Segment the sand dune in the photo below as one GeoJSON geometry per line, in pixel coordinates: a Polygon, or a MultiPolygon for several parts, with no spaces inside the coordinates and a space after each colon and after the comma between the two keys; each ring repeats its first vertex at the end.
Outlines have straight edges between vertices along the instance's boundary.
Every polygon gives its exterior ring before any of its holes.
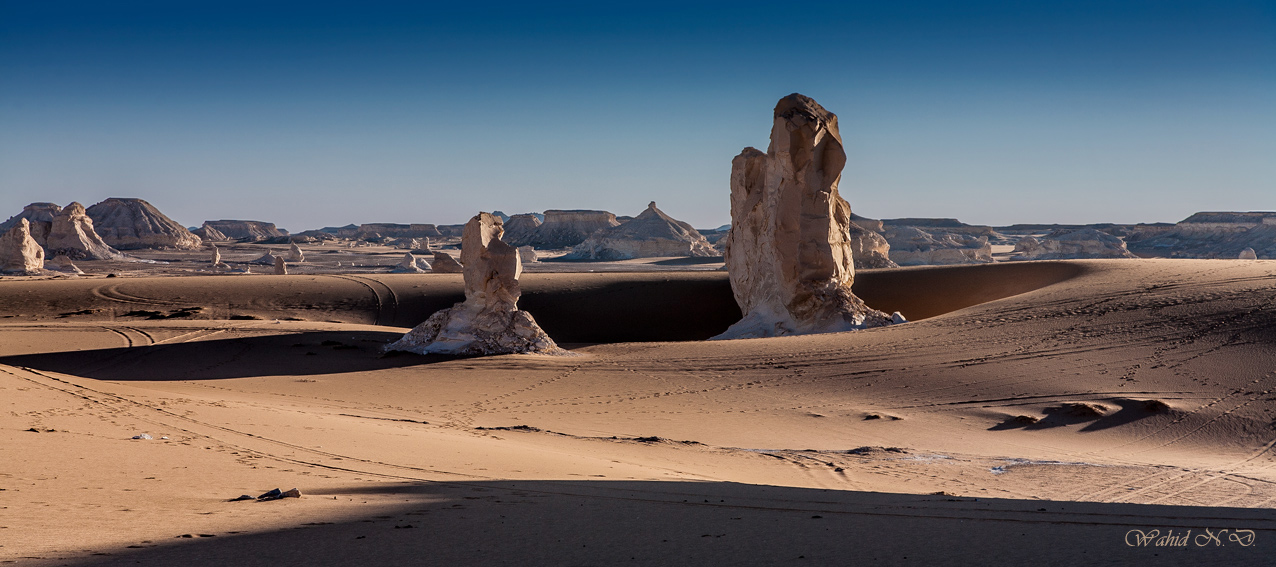
{"type": "Polygon", "coordinates": [[[521,305],[576,356],[458,358],[384,355],[379,347],[460,296],[460,275],[129,278],[0,282],[0,489],[0,560],[31,564],[559,564],[846,564],[849,558],[892,564],[1078,563],[1261,565],[1276,534],[1276,428],[1276,263],[1239,261],[1131,260],[1048,262],[862,272],[855,289],[874,308],[903,312],[912,323],[861,332],[700,343],[738,318],[724,273],[527,274],[521,305]],[[1129,530],[1204,534],[1206,529],[1222,535],[1218,546],[1167,549],[1126,545],[1129,530]],[[225,502],[229,497],[297,486],[306,496],[278,502],[225,502]]]}

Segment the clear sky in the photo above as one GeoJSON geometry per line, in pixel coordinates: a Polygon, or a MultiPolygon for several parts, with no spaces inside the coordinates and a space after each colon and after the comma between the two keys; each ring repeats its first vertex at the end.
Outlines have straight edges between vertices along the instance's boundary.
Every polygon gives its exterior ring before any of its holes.
{"type": "Polygon", "coordinates": [[[781,2],[413,2],[81,2],[0,0],[0,220],[34,201],[93,203],[110,196],[142,197],[188,227],[219,218],[267,220],[294,231],[353,222],[462,222],[479,210],[538,211],[553,208],[591,208],[634,216],[653,199],[669,214],[703,228],[729,222],[729,162],[744,146],[766,147],[774,102],[793,91],[809,95],[838,115],[849,158],[840,189],[857,213],[872,217],[955,217],[978,224],[1177,221],[1198,210],[1276,210],[1276,1],[1123,1],[781,2]]]}

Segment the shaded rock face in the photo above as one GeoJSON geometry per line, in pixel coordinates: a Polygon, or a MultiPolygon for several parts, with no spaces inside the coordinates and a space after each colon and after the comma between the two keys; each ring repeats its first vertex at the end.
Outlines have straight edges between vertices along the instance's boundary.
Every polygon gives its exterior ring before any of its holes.
{"type": "Polygon", "coordinates": [[[585,241],[590,235],[599,230],[620,225],[614,214],[604,211],[582,210],[546,210],[544,220],[530,236],[508,241],[513,246],[529,245],[539,249],[557,249],[570,248],[585,241]]]}
{"type": "Polygon", "coordinates": [[[717,252],[707,240],[689,224],[672,218],[658,209],[654,200],[644,212],[631,220],[617,226],[598,229],[583,242],[575,246],[566,258],[590,260],[617,260],[648,257],[691,256],[717,256],[717,252]]]}
{"type": "Polygon", "coordinates": [[[52,256],[65,255],[74,260],[93,260],[118,259],[124,257],[118,251],[106,244],[95,231],[93,221],[87,214],[83,206],[77,202],[72,202],[55,216],[46,243],[47,255],[52,256]]]}
{"type": "Polygon", "coordinates": [[[71,259],[64,255],[59,255],[46,262],[46,268],[55,270],[70,274],[79,275],[85,274],[71,260],[71,259]]]}
{"type": "Polygon", "coordinates": [[[1238,257],[1243,260],[1256,260],[1257,256],[1256,251],[1252,248],[1246,248],[1241,251],[1238,257]]]}
{"type": "Polygon", "coordinates": [[[37,274],[44,268],[45,260],[44,251],[31,235],[31,222],[24,218],[20,218],[7,232],[0,236],[0,273],[31,275],[37,274]]]}
{"type": "Polygon", "coordinates": [[[1054,231],[1039,238],[1031,236],[1024,237],[1016,245],[1011,260],[1081,259],[1086,258],[1135,258],[1136,256],[1128,251],[1125,243],[1121,238],[1089,228],[1082,229],[1054,231]]]}
{"type": "Polygon", "coordinates": [[[530,314],[517,308],[517,301],[521,293],[518,280],[522,271],[517,249],[502,241],[503,224],[499,218],[481,212],[466,224],[462,244],[462,259],[464,266],[465,300],[448,309],[437,312],[387,348],[424,354],[482,355],[524,353],[556,354],[564,352],[540,328],[530,314]]]}
{"type": "Polygon", "coordinates": [[[200,248],[203,241],[188,230],[165,215],[145,200],[132,198],[109,198],[86,209],[88,216],[93,219],[95,230],[107,244],[119,250],[150,248],[155,249],[170,249],[193,250],[200,248]]]}
{"type": "Polygon", "coordinates": [[[502,240],[516,246],[526,246],[525,242],[531,241],[535,236],[537,229],[542,225],[542,221],[533,214],[517,214],[512,216],[505,224],[505,235],[502,240]]]}
{"type": "Polygon", "coordinates": [[[395,265],[391,270],[391,273],[422,273],[431,270],[431,266],[423,259],[418,259],[412,253],[407,253],[399,264],[395,265]]]}
{"type": "Polygon", "coordinates": [[[16,226],[21,219],[29,220],[31,237],[41,246],[45,246],[47,242],[47,236],[51,230],[54,217],[61,211],[61,207],[52,203],[33,203],[26,206],[21,213],[0,224],[0,233],[10,230],[16,226]]]}
{"type": "Polygon", "coordinates": [[[285,258],[281,256],[275,256],[274,259],[274,275],[287,275],[287,266],[285,258]]]}
{"type": "Polygon", "coordinates": [[[216,221],[205,221],[203,226],[207,228],[211,227],[222,234],[229,240],[235,240],[256,241],[287,236],[288,232],[278,228],[272,223],[259,221],[237,220],[218,220],[216,221]]]}
{"type": "Polygon", "coordinates": [[[725,339],[843,331],[891,324],[891,316],[868,307],[850,291],[854,276],[853,253],[849,239],[850,207],[836,189],[846,160],[835,116],[809,98],[795,93],[780,100],[776,107],[768,152],[747,148],[731,162],[731,230],[725,239],[725,261],[734,295],[745,317],[716,338],[725,339]]]}
{"type": "MultiPolygon", "coordinates": [[[[872,219],[854,220],[848,224],[848,241],[851,249],[855,269],[862,269],[895,268],[899,266],[889,258],[890,244],[884,237],[870,228],[862,226],[860,222],[871,221],[872,219]]],[[[876,220],[876,226],[881,227],[881,222],[876,220]]]]}
{"type": "Polygon", "coordinates": [[[889,258],[900,266],[989,263],[993,261],[991,247],[986,236],[974,236],[946,233],[933,234],[912,226],[904,226],[890,229],[884,235],[889,244],[889,258]]]}
{"type": "Polygon", "coordinates": [[[431,271],[439,273],[464,273],[463,265],[446,252],[439,251],[435,251],[431,271]]]}
{"type": "Polygon", "coordinates": [[[207,222],[199,228],[192,231],[193,234],[205,242],[222,242],[232,240],[214,227],[207,224],[207,222]]]}

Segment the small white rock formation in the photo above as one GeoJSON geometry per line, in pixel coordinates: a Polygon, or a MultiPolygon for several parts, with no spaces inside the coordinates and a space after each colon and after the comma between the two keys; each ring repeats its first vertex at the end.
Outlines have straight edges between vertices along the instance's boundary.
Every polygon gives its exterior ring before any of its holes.
{"type": "Polygon", "coordinates": [[[586,210],[546,210],[544,214],[544,221],[528,236],[508,241],[513,246],[530,245],[537,249],[560,249],[573,247],[583,242],[592,234],[598,230],[617,226],[621,224],[612,213],[606,211],[586,210]]]}
{"type": "Polygon", "coordinates": [[[1252,248],[1246,248],[1239,253],[1239,259],[1246,260],[1256,260],[1257,256],[1256,251],[1252,248]]]}
{"type": "Polygon", "coordinates": [[[300,263],[305,261],[304,253],[296,243],[290,243],[290,246],[288,254],[286,258],[288,262],[300,263]]]}
{"type": "MultiPolygon", "coordinates": [[[[899,266],[889,258],[890,244],[883,236],[869,227],[861,226],[861,222],[853,219],[848,225],[849,240],[855,268],[860,269],[895,268],[899,266]]],[[[881,227],[881,222],[877,221],[877,227],[881,227]]]]}
{"type": "Polygon", "coordinates": [[[901,266],[989,263],[993,261],[991,247],[986,236],[974,236],[952,233],[933,234],[912,226],[902,226],[889,229],[884,236],[889,241],[889,255],[891,260],[901,266]]]}
{"type": "Polygon", "coordinates": [[[33,239],[41,246],[45,246],[48,234],[51,230],[54,216],[61,211],[61,207],[53,203],[33,203],[24,207],[23,211],[0,224],[0,233],[10,230],[22,219],[28,220],[30,224],[30,233],[33,239]]]}
{"type": "Polygon", "coordinates": [[[522,263],[535,263],[539,261],[537,254],[532,246],[522,246],[518,248],[519,257],[522,263]]]}
{"type": "Polygon", "coordinates": [[[518,280],[521,273],[521,263],[516,249],[502,241],[503,224],[499,218],[486,213],[479,213],[465,225],[462,243],[462,257],[464,265],[465,301],[435,313],[386,349],[412,352],[420,354],[484,355],[522,353],[559,354],[563,352],[537,324],[531,315],[517,308],[517,301],[521,293],[518,280]]]}
{"type": "Polygon", "coordinates": [[[248,262],[248,263],[252,264],[272,266],[274,265],[276,256],[273,250],[268,249],[262,256],[248,262]]]}
{"type": "Polygon", "coordinates": [[[274,275],[287,275],[287,266],[285,258],[282,256],[274,256],[274,275]]]}
{"type": "Polygon", "coordinates": [[[412,253],[407,253],[399,264],[395,265],[391,270],[391,273],[423,273],[430,270],[431,266],[422,258],[418,259],[412,253]]]}
{"type": "Polygon", "coordinates": [[[1056,230],[1039,238],[1031,236],[1022,237],[1016,245],[1011,260],[1083,259],[1088,258],[1135,258],[1136,256],[1128,251],[1125,243],[1121,238],[1090,228],[1081,228],[1068,230],[1056,230]]]}
{"type": "Polygon", "coordinates": [[[573,248],[566,258],[571,259],[605,261],[652,257],[697,257],[718,256],[717,252],[707,240],[689,224],[672,218],[657,208],[653,200],[644,212],[631,220],[617,226],[599,229],[573,248]]]}
{"type": "Polygon", "coordinates": [[[848,230],[852,210],[836,189],[846,160],[835,115],[804,95],[794,94],[781,99],[775,107],[771,141],[766,153],[748,147],[731,162],[731,230],[725,238],[725,261],[733,291],[744,317],[714,339],[728,339],[845,331],[892,324],[892,316],[870,308],[850,291],[855,274],[848,230]]]}
{"type": "Polygon", "coordinates": [[[216,245],[212,245],[212,252],[210,260],[212,267],[215,271],[230,271],[231,267],[222,261],[220,251],[216,245]]]}
{"type": "Polygon", "coordinates": [[[105,243],[95,230],[92,219],[87,215],[84,207],[79,202],[72,202],[55,216],[46,242],[47,256],[65,255],[74,260],[101,260],[125,258],[121,253],[105,243]]]}
{"type": "Polygon", "coordinates": [[[201,239],[165,215],[145,200],[134,198],[109,198],[86,209],[86,214],[93,220],[96,231],[107,244],[118,250],[139,249],[143,248],[193,250],[199,249],[202,245],[201,239]]]}
{"type": "Polygon", "coordinates": [[[441,251],[435,251],[431,271],[438,273],[464,273],[464,269],[461,263],[445,252],[441,251]]]}
{"type": "Polygon", "coordinates": [[[45,255],[44,251],[31,235],[31,223],[25,218],[21,218],[6,232],[0,236],[0,273],[31,275],[39,274],[45,264],[45,255]]]}
{"type": "Polygon", "coordinates": [[[46,262],[46,267],[58,271],[78,275],[85,274],[72,261],[71,259],[64,255],[60,255],[46,262]]]}

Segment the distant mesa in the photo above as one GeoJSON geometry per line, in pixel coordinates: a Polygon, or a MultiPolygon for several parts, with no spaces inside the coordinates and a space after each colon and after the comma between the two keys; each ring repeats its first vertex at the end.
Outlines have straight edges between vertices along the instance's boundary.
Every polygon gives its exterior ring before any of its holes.
{"type": "Polygon", "coordinates": [[[528,236],[516,239],[511,239],[508,243],[513,246],[532,246],[537,249],[560,249],[571,248],[585,241],[592,234],[601,229],[615,227],[621,224],[612,213],[606,211],[588,210],[546,210],[544,214],[544,221],[528,236]]]}
{"type": "Polygon", "coordinates": [[[1128,251],[1125,243],[1121,238],[1089,228],[1054,231],[1041,237],[1025,236],[1015,245],[1013,260],[1083,259],[1088,258],[1135,258],[1136,256],[1128,251]]]}
{"type": "Polygon", "coordinates": [[[914,226],[889,227],[884,236],[889,243],[889,258],[900,266],[989,263],[993,261],[991,247],[987,236],[973,236],[957,233],[943,233],[933,234],[914,226]]]}
{"type": "Polygon", "coordinates": [[[1199,212],[1172,226],[1147,226],[1134,231],[1126,237],[1127,249],[1140,256],[1178,258],[1239,258],[1242,251],[1252,249],[1257,259],[1276,259],[1276,212],[1199,212]]]}
{"type": "Polygon", "coordinates": [[[86,209],[86,213],[93,221],[95,229],[104,242],[118,250],[147,249],[165,249],[194,250],[202,247],[202,239],[165,215],[145,200],[134,198],[109,198],[86,209]]]}
{"type": "Polygon", "coordinates": [[[88,216],[84,207],[79,202],[72,202],[55,215],[46,243],[46,256],[54,257],[64,255],[73,260],[101,260],[124,259],[124,255],[104,242],[95,230],[92,219],[88,216]]]}
{"type": "Polygon", "coordinates": [[[749,146],[733,159],[730,180],[731,229],[726,238],[725,259],[732,289],[744,317],[714,339],[730,339],[844,331],[883,326],[904,320],[897,312],[894,316],[872,309],[852,293],[854,266],[850,236],[851,206],[839,195],[838,186],[846,160],[836,116],[808,97],[795,93],[780,100],[775,107],[769,145],[765,153],[749,146]]]}
{"type": "Polygon", "coordinates": [[[465,300],[450,308],[438,311],[386,349],[423,354],[484,355],[525,353],[558,354],[563,352],[539,326],[530,314],[517,308],[517,301],[521,294],[519,279],[522,269],[517,249],[502,241],[502,220],[487,213],[480,213],[467,222],[462,243],[462,251],[465,300]]]}
{"type": "Polygon", "coordinates": [[[0,273],[26,275],[38,275],[45,266],[45,255],[44,251],[31,235],[31,222],[24,218],[19,218],[12,226],[0,236],[0,273]]]}
{"type": "Polygon", "coordinates": [[[203,222],[203,228],[213,228],[227,239],[248,242],[253,242],[288,236],[288,231],[277,228],[275,224],[261,221],[245,220],[217,220],[203,222]]]}
{"type": "Polygon", "coordinates": [[[348,238],[363,239],[371,237],[382,238],[386,237],[395,238],[426,238],[443,236],[435,224],[406,224],[384,223],[367,223],[359,226],[348,238]]]}
{"type": "Polygon", "coordinates": [[[531,242],[534,238],[539,227],[543,224],[541,219],[534,214],[528,213],[512,215],[505,223],[505,235],[502,240],[518,246],[527,246],[526,242],[531,242]]]}
{"type": "Polygon", "coordinates": [[[689,224],[672,218],[660,210],[654,201],[648,205],[647,209],[632,220],[619,225],[601,228],[573,248],[565,258],[570,259],[605,261],[652,257],[706,257],[719,255],[709,242],[689,224]]]}
{"type": "Polygon", "coordinates": [[[224,242],[233,240],[220,231],[206,223],[204,225],[190,231],[199,238],[204,242],[224,242]]]}

